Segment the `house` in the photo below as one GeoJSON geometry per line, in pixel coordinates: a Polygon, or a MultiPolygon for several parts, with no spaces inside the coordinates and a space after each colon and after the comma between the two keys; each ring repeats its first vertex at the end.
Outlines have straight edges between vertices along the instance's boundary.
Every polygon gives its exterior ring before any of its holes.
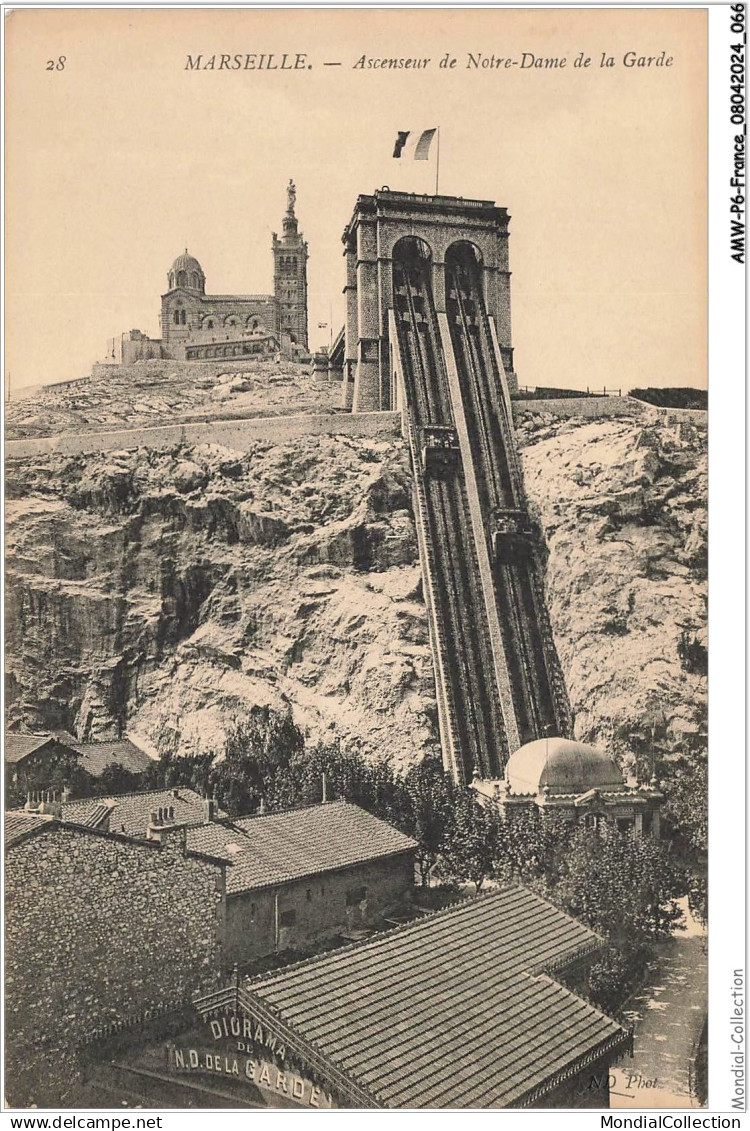
{"type": "Polygon", "coordinates": [[[302,947],[314,940],[382,924],[382,911],[410,902],[414,879],[416,842],[355,805],[339,800],[309,807],[227,821],[217,821],[188,829],[188,845],[193,849],[227,860],[227,908],[225,953],[228,962],[244,963],[268,954],[302,947]]]}
{"type": "Polygon", "coordinates": [[[5,731],[3,742],[4,759],[8,778],[15,783],[40,773],[49,776],[56,770],[65,771],[80,763],[80,753],[73,744],[49,733],[37,734],[25,734],[5,731]]]}
{"type": "Polygon", "coordinates": [[[223,945],[223,965],[244,964],[273,953],[303,948],[320,939],[383,925],[383,913],[411,902],[417,842],[357,806],[340,800],[283,812],[229,820],[213,799],[204,798],[189,788],[170,789],[74,800],[39,795],[38,804],[27,803],[27,811],[53,813],[65,823],[155,841],[183,828],[188,849],[224,861],[227,866],[227,903],[223,945]]]}
{"type": "Polygon", "coordinates": [[[134,1031],[129,1049],[101,1049],[101,1067],[93,1069],[90,1084],[114,1108],[124,1097],[148,1099],[149,1107],[354,1108],[607,1108],[609,1065],[631,1044],[631,1034],[568,987],[604,945],[600,937],[529,890],[515,887],[469,900],[368,939],[253,978],[234,977],[224,987],[195,995],[193,1016],[161,1042],[134,1031]]]}
{"type": "Polygon", "coordinates": [[[104,742],[81,742],[64,732],[37,734],[25,734],[6,732],[4,736],[4,753],[8,791],[8,804],[17,803],[28,790],[35,791],[58,787],[77,780],[78,788],[82,779],[80,770],[98,779],[106,769],[118,765],[133,776],[143,774],[152,764],[152,758],[129,738],[104,742]]]}
{"type": "Polygon", "coordinates": [[[102,1027],[116,1029],[188,1003],[197,983],[208,989],[214,984],[222,965],[225,862],[188,849],[179,828],[157,841],[64,823],[49,814],[22,812],[5,814],[5,949],[6,1087],[11,1106],[65,1104],[65,1097],[83,1070],[83,1051],[92,1033],[102,1027]]]}
{"type": "Polygon", "coordinates": [[[143,774],[153,763],[153,759],[129,738],[102,742],[75,742],[75,748],[81,755],[80,767],[94,777],[100,777],[105,770],[114,765],[118,765],[131,774],[143,774]]]}
{"type": "Polygon", "coordinates": [[[217,987],[232,964],[304,945],[342,931],[380,925],[382,909],[408,899],[413,885],[415,842],[352,804],[340,802],[230,822],[212,801],[183,788],[69,802],[45,792],[36,808],[5,813],[7,1077],[13,1105],[79,1106],[81,1084],[101,1040],[130,1041],[129,1034],[173,1027],[197,990],[217,987]]]}
{"type": "Polygon", "coordinates": [[[213,801],[204,798],[194,790],[184,787],[63,801],[60,816],[63,821],[150,839],[158,839],[164,830],[174,827],[189,827],[202,824],[212,819],[216,811],[213,801]]]}

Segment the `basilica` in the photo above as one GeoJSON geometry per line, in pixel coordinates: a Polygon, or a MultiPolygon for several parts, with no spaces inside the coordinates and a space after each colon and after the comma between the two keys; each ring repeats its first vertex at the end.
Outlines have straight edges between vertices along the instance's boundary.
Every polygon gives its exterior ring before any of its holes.
{"type": "Polygon", "coordinates": [[[296,189],[291,179],[287,189],[287,207],[282,223],[282,237],[273,232],[274,294],[206,294],[206,276],[199,261],[186,250],[175,259],[168,272],[168,289],[161,297],[161,337],[153,340],[136,328],[123,335],[118,350],[115,342],[112,352],[123,365],[147,359],[172,359],[185,361],[248,357],[279,352],[288,357],[304,358],[308,356],[307,244],[299,230],[295,213],[296,189]]]}

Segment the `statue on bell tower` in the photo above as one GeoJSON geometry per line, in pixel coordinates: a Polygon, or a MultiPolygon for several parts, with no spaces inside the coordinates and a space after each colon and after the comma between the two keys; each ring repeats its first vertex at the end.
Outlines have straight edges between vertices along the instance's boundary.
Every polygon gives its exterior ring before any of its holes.
{"type": "Polygon", "coordinates": [[[296,188],[294,180],[290,177],[287,187],[287,207],[282,222],[282,239],[273,232],[274,280],[274,295],[276,303],[276,330],[284,348],[293,352],[307,351],[308,346],[307,272],[308,246],[298,228],[298,221],[295,214],[296,198],[296,188]]]}

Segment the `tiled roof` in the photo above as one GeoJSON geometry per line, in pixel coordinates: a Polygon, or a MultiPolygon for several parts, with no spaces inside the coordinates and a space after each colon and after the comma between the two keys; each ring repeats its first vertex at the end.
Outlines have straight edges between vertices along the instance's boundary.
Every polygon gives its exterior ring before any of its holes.
{"type": "Polygon", "coordinates": [[[26,812],[21,810],[5,811],[4,820],[4,843],[7,848],[21,841],[28,835],[53,820],[52,816],[26,812]]]}
{"type": "Polygon", "coordinates": [[[99,776],[107,766],[116,764],[133,773],[142,773],[152,765],[152,759],[140,748],[127,738],[115,741],[96,743],[76,743],[75,747],[81,754],[81,767],[94,776],[99,776]]]}
{"type": "Polygon", "coordinates": [[[231,894],[350,866],[414,849],[416,842],[357,806],[342,800],[295,810],[241,819],[232,823],[215,823],[188,830],[188,848],[228,859],[233,865],[227,871],[227,893],[231,894]]]}
{"type": "MultiPolygon", "coordinates": [[[[98,828],[106,824],[113,811],[113,806],[105,802],[92,806],[84,811],[81,817],[76,823],[89,828],[98,828]]],[[[67,819],[72,823],[71,817],[67,819]]]]}
{"type": "Polygon", "coordinates": [[[162,807],[174,806],[174,823],[181,824],[189,823],[198,824],[204,820],[204,803],[198,792],[180,787],[175,790],[164,790],[76,800],[64,803],[62,807],[62,819],[67,822],[85,825],[90,825],[95,813],[104,803],[112,807],[108,831],[139,837],[145,837],[152,810],[162,807]]]}
{"type": "Polygon", "coordinates": [[[50,734],[38,735],[31,735],[5,732],[4,737],[4,758],[6,762],[13,763],[21,761],[31,753],[47,744],[51,739],[50,734]]]}
{"type": "Polygon", "coordinates": [[[274,1016],[383,1107],[521,1107],[555,1085],[569,1071],[594,1060],[609,1048],[622,1048],[630,1036],[615,1022],[544,973],[600,946],[601,938],[530,891],[519,887],[469,901],[353,946],[325,954],[245,984],[250,996],[271,1009],[274,1016]]]}

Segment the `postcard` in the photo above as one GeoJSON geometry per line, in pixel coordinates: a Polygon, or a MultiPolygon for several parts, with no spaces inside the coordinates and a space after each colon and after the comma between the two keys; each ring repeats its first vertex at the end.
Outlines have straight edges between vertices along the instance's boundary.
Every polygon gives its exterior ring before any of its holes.
{"type": "MultiPolygon", "coordinates": [[[[711,369],[712,488],[737,476],[744,280],[745,6],[658,8],[41,8],[6,9],[4,983],[5,1110],[73,1112],[112,1113],[120,1127],[175,1127],[206,1112],[383,1111],[545,1111],[606,1126],[697,1126],[706,1113],[744,1110],[742,767],[736,724],[741,670],[712,629],[711,803],[722,804],[708,838],[708,354],[724,342],[726,364],[711,369]],[[719,65],[725,98],[709,136],[709,81],[719,65]],[[712,1019],[709,1057],[708,862],[712,867],[712,1019]],[[709,333],[709,267],[712,304],[734,327],[709,333]]],[[[740,609],[737,514],[724,492],[711,521],[715,609],[740,609]]]]}

